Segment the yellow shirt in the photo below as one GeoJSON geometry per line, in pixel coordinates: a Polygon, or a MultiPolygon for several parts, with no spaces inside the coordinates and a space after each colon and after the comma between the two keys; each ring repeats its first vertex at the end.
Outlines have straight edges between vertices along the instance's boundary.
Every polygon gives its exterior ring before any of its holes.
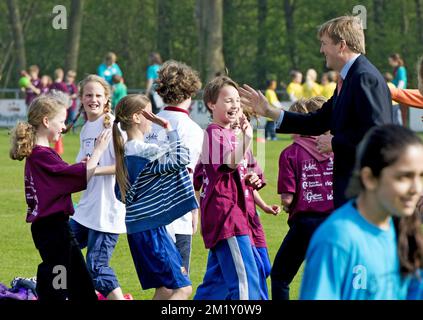
{"type": "Polygon", "coordinates": [[[309,98],[321,95],[322,87],[321,85],[315,82],[313,82],[310,88],[307,83],[304,83],[303,86],[303,92],[304,98],[309,98]]]}
{"type": "Polygon", "coordinates": [[[327,84],[322,86],[322,88],[321,95],[328,99],[330,99],[333,95],[336,88],[336,83],[334,82],[330,82],[327,84]]]}
{"type": "Polygon", "coordinates": [[[265,92],[265,96],[269,103],[274,106],[277,107],[279,107],[280,103],[277,96],[275,91],[271,89],[267,89],[265,92]]]}
{"type": "MultiPolygon", "coordinates": [[[[389,89],[393,89],[396,88],[395,84],[394,84],[391,82],[387,82],[388,87],[389,89]]],[[[398,102],[397,102],[393,100],[392,101],[392,105],[398,105],[398,102]]]]}
{"type": "MultiPolygon", "coordinates": [[[[275,91],[271,89],[266,89],[265,94],[265,96],[268,101],[271,105],[275,107],[280,108],[280,103],[277,96],[275,91]]],[[[269,118],[266,119],[273,121],[273,119],[269,118]]]]}
{"type": "Polygon", "coordinates": [[[293,82],[290,82],[286,90],[289,95],[293,95],[298,99],[302,98],[303,96],[303,88],[301,84],[293,82]]]}

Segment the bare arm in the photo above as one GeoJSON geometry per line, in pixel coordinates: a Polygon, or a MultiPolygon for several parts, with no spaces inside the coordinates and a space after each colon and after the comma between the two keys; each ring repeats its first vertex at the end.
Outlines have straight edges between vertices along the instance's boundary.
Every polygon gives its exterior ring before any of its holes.
{"type": "Polygon", "coordinates": [[[149,95],[152,88],[153,83],[153,79],[148,79],[147,82],[146,89],[146,93],[147,97],[149,95]]]}
{"type": "Polygon", "coordinates": [[[282,193],[281,196],[281,203],[285,212],[288,213],[290,212],[290,208],[289,208],[293,201],[293,198],[295,196],[291,193],[282,193]]]}
{"type": "Polygon", "coordinates": [[[253,191],[254,199],[255,203],[266,213],[270,214],[277,215],[280,213],[280,207],[277,205],[268,205],[261,197],[258,191],[256,190],[253,191]]]}
{"type": "Polygon", "coordinates": [[[100,158],[105,150],[106,150],[111,138],[112,133],[110,129],[107,129],[102,132],[96,140],[96,144],[93,152],[91,156],[87,161],[87,181],[89,181],[94,174],[100,158]]]}
{"type": "Polygon", "coordinates": [[[112,165],[108,166],[103,166],[101,167],[97,166],[94,173],[95,176],[112,175],[114,175],[116,171],[115,165],[112,165]]]}
{"type": "Polygon", "coordinates": [[[237,136],[238,143],[237,144],[234,151],[229,153],[229,158],[224,160],[230,169],[236,169],[239,163],[243,160],[246,153],[250,148],[252,142],[253,132],[252,128],[250,124],[244,115],[242,115],[240,121],[240,125],[242,133],[237,136]]]}

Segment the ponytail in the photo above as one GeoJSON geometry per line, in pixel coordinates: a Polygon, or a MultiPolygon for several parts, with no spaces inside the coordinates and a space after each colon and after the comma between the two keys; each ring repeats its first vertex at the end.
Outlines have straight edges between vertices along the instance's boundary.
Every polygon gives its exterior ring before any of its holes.
{"type": "Polygon", "coordinates": [[[110,99],[108,99],[105,105],[103,110],[104,110],[105,117],[104,118],[103,125],[105,129],[109,129],[111,126],[111,116],[110,118],[111,104],[110,99]]]}
{"type": "Polygon", "coordinates": [[[11,135],[11,148],[9,154],[11,159],[20,161],[29,156],[32,152],[32,150],[35,144],[35,128],[30,124],[26,122],[18,122],[14,129],[12,130],[11,135]]]}
{"type": "Polygon", "coordinates": [[[62,131],[62,133],[66,133],[70,131],[70,129],[74,127],[75,124],[79,118],[82,113],[83,113],[84,109],[83,105],[81,103],[81,105],[75,118],[67,125],[65,130],[62,131]]]}
{"type": "Polygon", "coordinates": [[[113,142],[116,160],[116,180],[118,184],[121,195],[122,202],[125,203],[125,199],[128,186],[129,182],[128,181],[128,175],[124,160],[124,140],[121,134],[121,132],[116,121],[113,124],[113,142]]]}

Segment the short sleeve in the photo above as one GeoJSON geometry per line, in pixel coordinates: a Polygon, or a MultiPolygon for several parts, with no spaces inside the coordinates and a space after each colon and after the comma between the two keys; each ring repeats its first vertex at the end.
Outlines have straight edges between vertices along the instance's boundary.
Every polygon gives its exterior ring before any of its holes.
{"type": "Polygon", "coordinates": [[[293,164],[290,159],[289,153],[289,149],[285,149],[285,150],[281,152],[279,160],[278,184],[278,194],[287,193],[296,193],[296,188],[297,180],[295,172],[295,168],[293,164]]]}

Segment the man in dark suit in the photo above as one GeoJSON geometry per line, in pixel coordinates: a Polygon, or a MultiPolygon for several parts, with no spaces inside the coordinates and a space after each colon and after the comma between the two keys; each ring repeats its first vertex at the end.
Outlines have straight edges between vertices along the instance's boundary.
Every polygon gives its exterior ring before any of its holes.
{"type": "Polygon", "coordinates": [[[321,152],[334,151],[334,204],[336,209],[347,201],[345,192],[354,167],[356,147],[366,133],[371,127],[388,123],[392,123],[392,106],[390,92],[383,77],[364,55],[365,51],[364,33],[359,19],[351,16],[343,16],[331,20],[325,23],[320,27],[319,34],[321,45],[320,52],[325,55],[327,67],[340,73],[338,84],[333,96],[326,102],[320,110],[307,114],[299,114],[278,110],[269,105],[261,93],[245,85],[241,92],[243,103],[252,107],[257,114],[275,119],[278,133],[295,133],[309,135],[319,135],[329,130],[334,138],[329,135],[319,137],[318,146],[321,152]]]}
{"type": "MultiPolygon", "coordinates": [[[[276,131],[280,133],[295,133],[309,135],[321,135],[330,129],[331,135],[323,135],[318,138],[317,145],[320,152],[324,153],[333,150],[334,154],[333,188],[334,192],[333,197],[335,209],[348,201],[345,192],[353,171],[357,146],[367,131],[372,127],[392,122],[392,108],[390,92],[382,75],[365,57],[365,46],[364,33],[360,22],[356,17],[344,16],[325,22],[319,29],[319,36],[321,43],[320,52],[325,55],[327,67],[340,73],[336,90],[333,95],[318,111],[307,114],[300,114],[278,110],[270,105],[261,93],[245,85],[240,90],[243,104],[252,108],[256,113],[276,120],[276,131]]],[[[271,272],[272,294],[272,300],[289,299],[289,286],[304,259],[310,239],[314,231],[319,226],[312,220],[305,219],[301,221],[303,229],[308,228],[308,238],[294,239],[299,245],[293,245],[284,240],[275,258],[271,272]]]]}

